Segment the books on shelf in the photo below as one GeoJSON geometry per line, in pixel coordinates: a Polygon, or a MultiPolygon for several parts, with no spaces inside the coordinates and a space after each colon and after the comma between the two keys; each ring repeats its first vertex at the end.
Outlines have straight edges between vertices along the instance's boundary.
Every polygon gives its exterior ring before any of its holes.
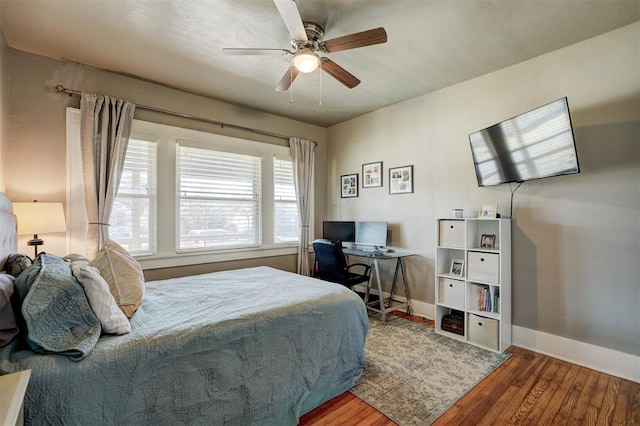
{"type": "Polygon", "coordinates": [[[499,313],[499,288],[494,286],[484,285],[473,285],[471,288],[471,298],[472,304],[471,308],[483,312],[499,313]]]}

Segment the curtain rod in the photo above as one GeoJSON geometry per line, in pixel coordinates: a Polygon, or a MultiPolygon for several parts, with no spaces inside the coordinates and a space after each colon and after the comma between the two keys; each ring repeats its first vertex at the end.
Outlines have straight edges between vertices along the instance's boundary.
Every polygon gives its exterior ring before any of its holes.
{"type": "MultiPolygon", "coordinates": [[[[180,117],[205,122],[211,124],[218,125],[222,128],[226,127],[238,130],[246,131],[271,137],[282,139],[289,141],[290,137],[285,135],[278,134],[260,130],[246,127],[217,121],[209,119],[172,111],[145,105],[136,104],[136,108],[139,108],[152,111],[180,117]]],[[[82,95],[82,92],[66,88],[62,85],[56,85],[55,88],[56,92],[67,94],[70,96],[75,95],[82,95]]]]}

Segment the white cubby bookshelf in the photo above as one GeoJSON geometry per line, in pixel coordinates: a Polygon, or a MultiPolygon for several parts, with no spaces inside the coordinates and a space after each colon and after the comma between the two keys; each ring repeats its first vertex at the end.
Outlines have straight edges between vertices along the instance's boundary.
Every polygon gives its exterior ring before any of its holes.
{"type": "Polygon", "coordinates": [[[438,218],[436,222],[435,297],[436,316],[435,321],[435,332],[440,334],[497,352],[504,352],[511,344],[511,220],[499,218],[438,218]],[[456,310],[464,319],[464,333],[460,335],[442,329],[443,318],[456,310]],[[461,275],[450,274],[453,259],[464,259],[464,266],[461,275]],[[483,235],[493,236],[493,247],[481,246],[483,235]]]}

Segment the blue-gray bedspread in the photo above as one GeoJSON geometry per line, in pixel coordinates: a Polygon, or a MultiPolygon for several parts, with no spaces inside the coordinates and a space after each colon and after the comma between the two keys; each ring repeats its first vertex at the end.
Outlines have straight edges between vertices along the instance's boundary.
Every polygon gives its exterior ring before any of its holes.
{"type": "Polygon", "coordinates": [[[29,424],[65,424],[161,425],[194,424],[221,425],[290,425],[298,423],[299,416],[352,387],[361,375],[365,366],[364,346],[368,327],[368,320],[364,304],[356,294],[342,286],[265,267],[258,267],[147,283],[144,303],[132,320],[132,333],[121,336],[102,336],[91,353],[81,362],[73,362],[66,356],[37,354],[22,346],[17,339],[0,351],[0,372],[5,373],[26,369],[33,370],[25,401],[25,421],[29,424]]]}

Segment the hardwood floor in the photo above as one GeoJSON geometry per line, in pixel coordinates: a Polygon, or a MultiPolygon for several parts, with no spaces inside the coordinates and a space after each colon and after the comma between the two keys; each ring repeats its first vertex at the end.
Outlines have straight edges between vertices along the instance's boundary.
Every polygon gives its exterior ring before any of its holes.
{"type": "MultiPolygon", "coordinates": [[[[513,355],[434,422],[434,426],[453,425],[640,425],[640,384],[612,376],[530,351],[511,346],[508,350],[513,355]]],[[[316,425],[396,425],[391,420],[349,392],[345,392],[303,416],[299,424],[305,426],[316,425]]],[[[394,312],[397,315],[433,328],[433,321],[394,312]]]]}

